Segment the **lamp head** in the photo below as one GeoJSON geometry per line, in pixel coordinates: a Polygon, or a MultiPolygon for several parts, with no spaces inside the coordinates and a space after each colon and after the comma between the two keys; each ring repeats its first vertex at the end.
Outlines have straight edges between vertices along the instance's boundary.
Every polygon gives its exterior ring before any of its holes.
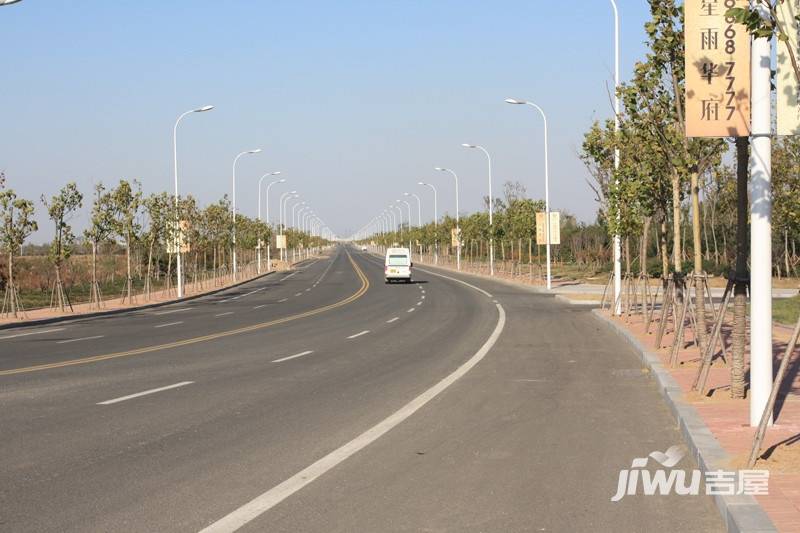
{"type": "Polygon", "coordinates": [[[419,184],[417,185],[424,185],[422,186],[426,185],[426,183],[421,181],[417,183],[419,184]]]}
{"type": "Polygon", "coordinates": [[[440,171],[445,171],[448,169],[441,167],[435,167],[435,170],[440,171]]]}
{"type": "Polygon", "coordinates": [[[468,148],[476,148],[476,145],[466,143],[462,143],[461,147],[462,146],[468,148]]]}
{"type": "Polygon", "coordinates": [[[259,148],[257,149],[255,149],[247,151],[248,154],[254,154],[259,153],[263,150],[259,148]]]}
{"type": "Polygon", "coordinates": [[[518,105],[525,104],[526,102],[524,101],[510,98],[506,98],[505,101],[506,103],[518,105]]]}
{"type": "Polygon", "coordinates": [[[200,108],[194,110],[194,112],[205,112],[214,109],[214,106],[212,105],[207,105],[200,108]]]}
{"type": "Polygon", "coordinates": [[[277,182],[279,183],[283,183],[287,180],[285,179],[281,179],[277,182]]]}

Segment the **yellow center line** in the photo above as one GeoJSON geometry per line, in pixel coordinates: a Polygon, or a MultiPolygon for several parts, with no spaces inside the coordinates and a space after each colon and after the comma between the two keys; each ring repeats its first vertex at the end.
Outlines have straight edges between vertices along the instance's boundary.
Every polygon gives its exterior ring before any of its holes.
{"type": "Polygon", "coordinates": [[[5,370],[0,371],[0,376],[19,374],[91,363],[124,357],[149,353],[210,341],[239,334],[251,332],[303,318],[313,316],[348,304],[358,299],[366,293],[370,285],[366,276],[353,259],[349,253],[346,254],[362,284],[358,291],[343,300],[329,305],[298,314],[285,317],[262,323],[221,332],[158,345],[145,347],[126,351],[75,359],[59,362],[5,370]]]}

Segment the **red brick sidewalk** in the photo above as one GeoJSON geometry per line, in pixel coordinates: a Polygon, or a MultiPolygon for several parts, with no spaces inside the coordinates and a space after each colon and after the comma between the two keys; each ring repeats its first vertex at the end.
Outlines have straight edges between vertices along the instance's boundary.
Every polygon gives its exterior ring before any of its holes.
{"type": "MultiPolygon", "coordinates": [[[[691,329],[687,327],[685,348],[679,352],[678,364],[673,370],[668,366],[674,331],[668,330],[663,339],[661,349],[655,348],[655,335],[658,325],[658,316],[651,325],[650,334],[646,333],[642,317],[636,316],[629,319],[619,318],[612,319],[633,334],[641,343],[661,358],[664,368],[669,370],[684,392],[686,402],[694,407],[725,451],[733,458],[729,466],[733,469],[744,468],[752,445],[755,429],[749,426],[749,402],[745,400],[734,400],[729,397],[730,367],[719,358],[715,360],[709,376],[710,397],[704,397],[691,390],[699,359],[699,353],[693,342],[691,329]]],[[[800,532],[800,352],[797,348],[790,363],[790,383],[783,390],[776,409],[775,425],[768,430],[763,450],[769,450],[769,457],[758,461],[756,468],[770,470],[769,495],[755,497],[780,532],[800,532]]],[[[786,327],[776,325],[774,331],[774,369],[778,367],[791,333],[786,327]]],[[[730,339],[723,330],[723,338],[729,347],[730,339]]],[[[749,366],[748,353],[745,361],[749,366]]]]}

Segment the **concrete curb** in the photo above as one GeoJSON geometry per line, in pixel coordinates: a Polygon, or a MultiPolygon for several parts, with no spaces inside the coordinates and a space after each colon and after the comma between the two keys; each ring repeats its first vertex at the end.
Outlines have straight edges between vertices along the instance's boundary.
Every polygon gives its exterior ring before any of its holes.
{"type": "MultiPolygon", "coordinates": [[[[678,383],[664,367],[660,358],[649,350],[631,333],[602,314],[601,310],[595,309],[591,313],[629,343],[640,355],[643,365],[649,369],[657,384],[659,390],[679,425],[681,433],[702,472],[724,469],[730,457],[720,445],[695,409],[684,401],[684,395],[678,383]]],[[[734,533],[762,533],[778,531],[764,510],[752,496],[740,495],[729,496],[715,495],[714,500],[729,532],[734,533]]]]}
{"type": "MultiPolygon", "coordinates": [[[[241,282],[205,292],[185,297],[180,299],[176,299],[126,308],[117,309],[72,315],[66,315],[43,319],[15,322],[17,323],[0,324],[0,331],[17,328],[41,325],[76,322],[85,319],[109,316],[161,307],[174,304],[192,301],[199,298],[216,294],[223,291],[238,287],[245,284],[279,272],[274,270],[241,282]]],[[[292,266],[296,266],[308,260],[305,260],[292,266]]]]}

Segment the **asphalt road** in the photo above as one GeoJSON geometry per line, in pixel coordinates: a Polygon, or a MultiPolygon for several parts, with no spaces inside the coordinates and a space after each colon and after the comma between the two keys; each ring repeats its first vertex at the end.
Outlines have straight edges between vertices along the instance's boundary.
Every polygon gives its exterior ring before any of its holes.
{"type": "Polygon", "coordinates": [[[588,312],[515,287],[426,268],[415,270],[415,284],[383,284],[381,260],[340,246],[329,257],[306,263],[293,272],[275,274],[218,294],[175,305],[119,315],[0,332],[0,531],[228,531],[431,531],[717,531],[724,527],[710,499],[704,496],[630,496],[612,504],[619,473],[635,459],[682,442],[674,422],[633,352],[588,312]]]}

